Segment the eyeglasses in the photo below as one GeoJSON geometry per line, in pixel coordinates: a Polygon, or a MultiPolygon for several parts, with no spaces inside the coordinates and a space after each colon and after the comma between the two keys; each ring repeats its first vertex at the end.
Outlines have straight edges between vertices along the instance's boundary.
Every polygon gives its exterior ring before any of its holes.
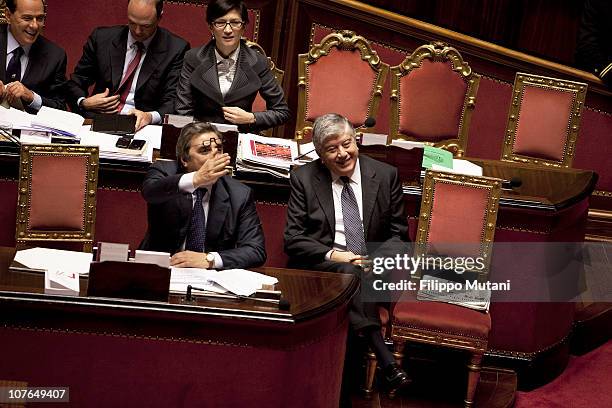
{"type": "Polygon", "coordinates": [[[203,154],[211,152],[213,144],[216,146],[217,151],[221,152],[223,151],[223,147],[224,139],[222,138],[211,138],[207,141],[203,141],[199,149],[200,153],[204,153],[203,154]]]}
{"type": "Polygon", "coordinates": [[[242,21],[238,20],[224,21],[220,20],[218,21],[214,21],[212,24],[215,28],[220,29],[225,29],[227,25],[230,25],[231,29],[237,30],[241,28],[242,28],[245,23],[242,21]]]}

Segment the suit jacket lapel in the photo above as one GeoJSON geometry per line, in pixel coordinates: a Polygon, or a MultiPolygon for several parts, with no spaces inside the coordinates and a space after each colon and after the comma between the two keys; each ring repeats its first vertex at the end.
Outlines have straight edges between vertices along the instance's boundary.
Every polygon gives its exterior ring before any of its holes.
{"type": "Polygon", "coordinates": [[[252,69],[247,60],[247,47],[245,43],[241,42],[240,50],[237,62],[236,72],[230,88],[225,97],[225,103],[230,106],[234,105],[234,102],[241,100],[247,96],[256,92],[260,89],[261,82],[257,74],[252,69]]]}
{"type": "Polygon", "coordinates": [[[217,242],[219,240],[221,232],[229,207],[228,200],[229,202],[229,195],[224,185],[221,181],[217,181],[213,187],[209,203],[206,232],[205,245],[208,253],[209,243],[217,242]]]}
{"type": "Polygon", "coordinates": [[[44,49],[40,48],[40,42],[36,41],[32,46],[29,53],[28,58],[28,63],[22,81],[24,83],[35,83],[37,78],[41,78],[45,77],[41,74],[46,70],[47,64],[47,53],[44,49]]]}
{"type": "Polygon", "coordinates": [[[193,86],[209,98],[219,104],[219,106],[224,106],[224,101],[219,87],[218,76],[214,51],[214,41],[203,48],[198,56],[202,63],[192,72],[191,82],[193,86]]]}
{"type": "Polygon", "coordinates": [[[8,26],[5,25],[1,31],[0,29],[0,80],[5,81],[6,69],[6,62],[7,36],[8,26]]]}
{"type": "Polygon", "coordinates": [[[316,196],[328,222],[331,233],[333,238],[335,227],[335,218],[333,196],[331,185],[332,181],[330,173],[320,161],[318,164],[318,170],[315,174],[315,178],[313,187],[316,196]]]}
{"type": "Polygon", "coordinates": [[[376,174],[374,168],[370,167],[366,160],[359,159],[360,165],[362,188],[363,219],[365,239],[368,240],[369,225],[372,218],[372,215],[378,192],[380,185],[379,181],[375,178],[376,174]]]}
{"type": "Polygon", "coordinates": [[[111,68],[111,76],[113,89],[109,90],[112,92],[116,92],[122,78],[126,52],[127,50],[127,35],[128,29],[126,26],[112,42],[112,46],[109,50],[109,65],[111,68]]]}
{"type": "Polygon", "coordinates": [[[150,43],[138,76],[138,78],[135,90],[138,91],[147,81],[161,61],[164,55],[167,51],[167,44],[159,29],[158,29],[153,39],[150,43]]]}

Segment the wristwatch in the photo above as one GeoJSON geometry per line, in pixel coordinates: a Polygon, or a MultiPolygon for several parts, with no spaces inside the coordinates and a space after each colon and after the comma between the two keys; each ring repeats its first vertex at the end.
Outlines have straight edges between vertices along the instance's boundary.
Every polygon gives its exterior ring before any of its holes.
{"type": "Polygon", "coordinates": [[[214,265],[215,258],[214,254],[210,253],[208,253],[205,258],[209,263],[209,267],[211,268],[215,266],[214,265]]]}

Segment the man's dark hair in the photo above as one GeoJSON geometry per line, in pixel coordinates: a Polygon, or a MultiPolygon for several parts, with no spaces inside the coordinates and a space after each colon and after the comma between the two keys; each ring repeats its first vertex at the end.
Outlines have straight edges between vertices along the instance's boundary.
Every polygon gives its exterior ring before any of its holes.
{"type": "Polygon", "coordinates": [[[212,0],[207,7],[206,17],[206,21],[209,25],[213,23],[218,18],[222,17],[234,9],[240,13],[242,21],[246,24],[248,23],[248,11],[246,6],[242,0],[212,0]]]}
{"type": "MultiPolygon", "coordinates": [[[[6,6],[11,13],[15,13],[15,12],[17,8],[17,0],[6,0],[5,2],[6,6]]],[[[44,12],[46,13],[46,9],[47,5],[46,4],[46,0],[41,0],[41,1],[43,5],[44,12]]]]}
{"type": "Polygon", "coordinates": [[[214,126],[207,122],[193,122],[183,127],[183,128],[177,141],[176,148],[176,156],[180,163],[185,162],[190,160],[189,151],[191,146],[191,142],[194,137],[206,133],[214,133],[218,138],[222,139],[222,135],[214,126]]]}
{"type": "MultiPolygon", "coordinates": [[[[163,10],[163,4],[164,0],[155,0],[156,14],[158,19],[161,18],[163,10]]],[[[129,3],[132,0],[128,0],[128,5],[129,3]]]]}

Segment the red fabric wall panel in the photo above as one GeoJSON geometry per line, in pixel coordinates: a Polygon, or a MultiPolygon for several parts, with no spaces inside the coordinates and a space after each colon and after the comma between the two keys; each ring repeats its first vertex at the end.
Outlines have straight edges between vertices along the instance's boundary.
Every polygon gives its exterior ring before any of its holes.
{"type": "Polygon", "coordinates": [[[133,191],[122,191],[99,188],[97,200],[97,212],[95,236],[94,244],[101,241],[108,242],[129,243],[131,249],[137,248],[144,236],[147,228],[147,214],[146,203],[139,192],[133,191]]]}

